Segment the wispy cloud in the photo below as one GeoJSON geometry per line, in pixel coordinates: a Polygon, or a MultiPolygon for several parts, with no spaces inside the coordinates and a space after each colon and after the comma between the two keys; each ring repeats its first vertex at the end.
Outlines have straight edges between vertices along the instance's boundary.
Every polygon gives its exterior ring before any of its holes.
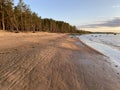
{"type": "Polygon", "coordinates": [[[113,6],[111,7],[113,8],[120,8],[120,5],[115,5],[113,6]]]}
{"type": "Polygon", "coordinates": [[[116,18],[109,20],[101,22],[101,21],[98,23],[89,24],[85,25],[82,25],[79,27],[84,28],[91,28],[104,27],[120,27],[120,17],[116,17],[116,18]]]}

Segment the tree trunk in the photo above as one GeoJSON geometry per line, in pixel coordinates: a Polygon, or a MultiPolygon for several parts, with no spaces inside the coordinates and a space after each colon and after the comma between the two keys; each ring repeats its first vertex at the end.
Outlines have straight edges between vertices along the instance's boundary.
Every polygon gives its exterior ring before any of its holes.
{"type": "Polygon", "coordinates": [[[4,9],[3,11],[4,7],[3,9],[3,3],[1,6],[2,12],[1,10],[2,18],[2,29],[5,30],[5,26],[4,15],[4,9]]]}

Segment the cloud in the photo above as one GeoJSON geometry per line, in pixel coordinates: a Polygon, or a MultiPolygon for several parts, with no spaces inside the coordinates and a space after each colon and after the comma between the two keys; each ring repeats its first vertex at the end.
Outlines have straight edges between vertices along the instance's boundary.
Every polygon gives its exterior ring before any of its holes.
{"type": "Polygon", "coordinates": [[[113,6],[111,7],[113,8],[120,8],[120,5],[115,5],[113,6]]]}
{"type": "Polygon", "coordinates": [[[84,25],[82,25],[79,27],[84,28],[92,28],[105,27],[120,27],[120,17],[117,17],[111,20],[105,21],[104,21],[97,23],[90,24],[84,25]]]}

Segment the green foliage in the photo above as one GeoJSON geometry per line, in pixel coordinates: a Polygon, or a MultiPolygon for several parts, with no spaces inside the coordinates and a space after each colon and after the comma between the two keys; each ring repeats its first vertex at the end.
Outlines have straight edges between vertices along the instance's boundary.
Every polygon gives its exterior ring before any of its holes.
{"type": "Polygon", "coordinates": [[[17,32],[22,31],[32,31],[33,33],[37,31],[53,32],[64,33],[85,33],[87,32],[77,30],[77,28],[76,27],[71,25],[68,23],[61,21],[57,21],[52,19],[48,19],[48,18],[43,19],[40,17],[34,12],[32,12],[28,5],[27,5],[22,1],[24,0],[19,0],[19,2],[17,6],[14,6],[13,0],[1,0],[0,3],[0,29],[1,29],[9,31],[13,31],[17,32]]]}

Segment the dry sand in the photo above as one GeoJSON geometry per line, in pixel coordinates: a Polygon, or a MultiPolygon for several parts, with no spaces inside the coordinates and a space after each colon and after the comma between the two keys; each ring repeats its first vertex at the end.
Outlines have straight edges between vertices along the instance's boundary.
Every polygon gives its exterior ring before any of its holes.
{"type": "Polygon", "coordinates": [[[2,32],[1,30],[0,35],[0,90],[120,90],[120,76],[118,72],[112,68],[111,63],[107,62],[108,58],[84,44],[79,39],[75,38],[71,38],[67,35],[66,34],[44,33],[14,33],[2,32]]]}

